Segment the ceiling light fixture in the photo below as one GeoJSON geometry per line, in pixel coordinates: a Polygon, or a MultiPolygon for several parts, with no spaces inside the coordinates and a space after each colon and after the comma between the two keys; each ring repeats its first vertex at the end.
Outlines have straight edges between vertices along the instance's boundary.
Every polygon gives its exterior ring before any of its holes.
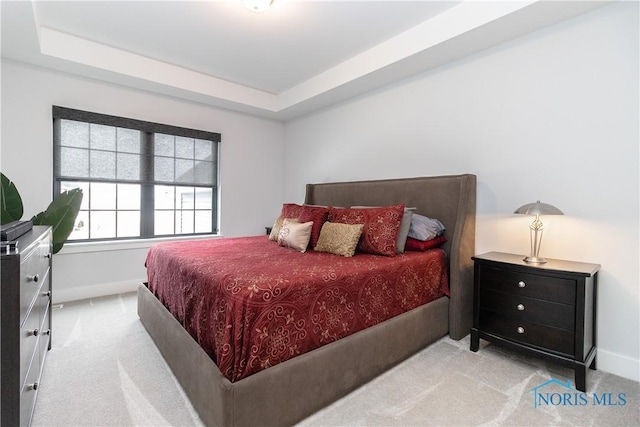
{"type": "Polygon", "coordinates": [[[243,5],[247,8],[255,12],[260,13],[266,11],[273,2],[273,0],[241,0],[243,5]]]}

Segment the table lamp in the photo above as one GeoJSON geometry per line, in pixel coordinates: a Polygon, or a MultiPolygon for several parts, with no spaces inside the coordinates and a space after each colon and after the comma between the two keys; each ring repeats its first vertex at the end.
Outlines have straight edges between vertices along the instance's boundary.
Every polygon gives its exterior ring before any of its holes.
{"type": "Polygon", "coordinates": [[[535,263],[539,264],[547,262],[544,258],[539,257],[539,253],[540,249],[543,232],[543,224],[539,217],[541,215],[563,215],[563,212],[550,204],[542,203],[539,200],[534,203],[525,204],[514,211],[515,214],[535,215],[535,219],[530,225],[530,241],[531,246],[530,255],[524,258],[523,260],[528,263],[535,263]]]}

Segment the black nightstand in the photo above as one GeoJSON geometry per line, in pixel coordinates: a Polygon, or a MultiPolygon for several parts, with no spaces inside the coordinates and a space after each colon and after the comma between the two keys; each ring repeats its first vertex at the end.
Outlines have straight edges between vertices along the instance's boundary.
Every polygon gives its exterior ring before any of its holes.
{"type": "Polygon", "coordinates": [[[550,358],[574,368],[576,389],[586,392],[586,367],[596,370],[596,314],[597,280],[599,265],[551,259],[542,264],[525,263],[520,255],[494,252],[471,257],[474,261],[474,291],[473,326],[471,330],[471,351],[478,351],[480,338],[534,354],[550,358]]]}

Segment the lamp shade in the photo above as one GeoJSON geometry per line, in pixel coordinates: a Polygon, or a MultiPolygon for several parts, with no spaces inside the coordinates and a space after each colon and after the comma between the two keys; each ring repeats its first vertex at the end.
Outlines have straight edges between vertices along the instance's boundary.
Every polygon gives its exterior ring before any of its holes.
{"type": "Polygon", "coordinates": [[[541,203],[539,200],[534,203],[529,203],[524,205],[520,207],[514,211],[515,214],[536,215],[564,215],[562,211],[554,206],[546,203],[541,203]]]}

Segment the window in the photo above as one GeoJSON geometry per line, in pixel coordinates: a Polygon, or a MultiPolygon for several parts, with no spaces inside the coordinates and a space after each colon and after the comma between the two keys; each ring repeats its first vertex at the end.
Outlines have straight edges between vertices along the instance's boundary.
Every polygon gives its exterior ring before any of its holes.
{"type": "Polygon", "coordinates": [[[211,233],[217,232],[217,194],[218,148],[221,138],[220,134],[88,112],[53,106],[54,143],[54,195],[73,188],[82,188],[84,197],[70,241],[123,239],[211,233]]]}

